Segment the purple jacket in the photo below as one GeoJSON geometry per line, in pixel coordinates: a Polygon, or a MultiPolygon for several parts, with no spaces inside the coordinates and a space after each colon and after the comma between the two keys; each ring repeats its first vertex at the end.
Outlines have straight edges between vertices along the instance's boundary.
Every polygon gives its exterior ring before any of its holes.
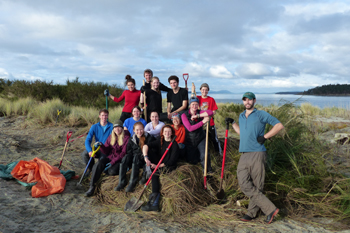
{"type": "Polygon", "coordinates": [[[106,155],[108,155],[108,157],[111,161],[111,165],[113,165],[116,163],[121,161],[122,159],[126,154],[127,145],[130,137],[130,134],[128,130],[124,130],[124,137],[123,144],[120,146],[119,147],[117,140],[114,145],[110,145],[112,135],[109,136],[106,141],[104,145],[101,146],[101,147],[106,155]]]}

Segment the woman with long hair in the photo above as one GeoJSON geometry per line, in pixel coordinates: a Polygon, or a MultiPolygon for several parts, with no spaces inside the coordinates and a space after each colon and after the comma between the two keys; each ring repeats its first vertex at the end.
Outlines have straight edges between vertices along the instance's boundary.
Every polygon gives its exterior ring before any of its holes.
{"type": "Polygon", "coordinates": [[[151,121],[145,127],[145,131],[151,135],[152,136],[156,138],[160,136],[160,133],[162,128],[165,124],[163,122],[159,121],[159,113],[155,111],[153,113],[152,111],[150,115],[151,121]]]}
{"type": "MultiPolygon", "coordinates": [[[[179,148],[176,140],[172,145],[169,149],[161,164],[159,166],[157,171],[153,174],[152,178],[152,193],[149,198],[149,202],[141,208],[144,211],[159,211],[160,184],[159,177],[161,173],[165,173],[173,171],[177,167],[177,163],[179,155],[179,148]]],[[[162,156],[165,152],[170,144],[172,140],[175,136],[175,132],[173,128],[169,125],[165,125],[161,131],[161,137],[155,141],[148,143],[143,146],[143,154],[146,166],[150,166],[151,170],[154,170],[159,162],[162,156]],[[156,150],[156,153],[150,153],[150,149],[156,150]]]]}
{"type": "Polygon", "coordinates": [[[142,118],[141,117],[141,108],[138,106],[134,106],[132,110],[132,117],[126,119],[123,125],[125,130],[128,130],[131,136],[133,136],[134,133],[133,128],[134,130],[134,125],[136,122],[140,122],[145,126],[147,124],[145,120],[142,118]]]}
{"type": "Polygon", "coordinates": [[[154,112],[162,113],[162,101],[161,90],[160,92],[159,87],[160,81],[159,83],[159,78],[155,76],[156,77],[152,77],[151,82],[151,89],[145,89],[141,94],[140,100],[141,106],[144,106],[144,94],[146,94],[146,101],[147,119],[147,123],[151,121],[150,117],[150,113],[156,111],[154,112]]]}
{"type": "Polygon", "coordinates": [[[119,191],[123,189],[127,184],[126,177],[126,173],[128,168],[132,167],[131,175],[130,179],[129,184],[125,191],[127,192],[131,192],[134,190],[138,180],[139,174],[139,168],[143,166],[144,163],[142,153],[142,147],[147,143],[148,143],[155,139],[150,135],[144,132],[144,125],[140,122],[136,122],[133,126],[133,130],[134,134],[129,141],[127,147],[127,151],[125,157],[122,159],[119,170],[119,183],[115,190],[115,191],[119,191]]]}
{"type": "Polygon", "coordinates": [[[140,90],[136,90],[135,85],[136,87],[136,83],[135,81],[130,75],[126,75],[125,79],[126,79],[125,85],[127,86],[128,90],[124,90],[121,96],[118,98],[110,94],[109,96],[113,101],[118,102],[119,102],[125,99],[125,102],[120,119],[123,123],[128,117],[129,119],[132,115],[132,111],[133,107],[139,105],[140,98],[141,92],[140,90]]]}
{"type": "Polygon", "coordinates": [[[127,145],[130,137],[130,133],[126,130],[123,129],[123,124],[121,120],[117,120],[115,124],[113,125],[113,129],[111,134],[106,140],[105,144],[100,143],[102,151],[108,156],[106,157],[104,156],[100,158],[98,162],[94,164],[92,170],[92,174],[90,182],[90,186],[89,190],[84,194],[87,196],[92,196],[95,190],[95,186],[101,175],[104,170],[108,175],[118,175],[119,173],[120,162],[126,154],[127,145]]]}

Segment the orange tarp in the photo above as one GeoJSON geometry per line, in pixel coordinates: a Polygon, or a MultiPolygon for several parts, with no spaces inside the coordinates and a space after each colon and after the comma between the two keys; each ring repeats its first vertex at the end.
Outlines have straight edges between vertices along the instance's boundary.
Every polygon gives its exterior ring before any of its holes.
{"type": "Polygon", "coordinates": [[[61,174],[59,169],[50,165],[45,161],[38,158],[34,158],[33,160],[29,161],[22,161],[24,160],[19,161],[12,171],[11,174],[14,178],[23,182],[30,183],[37,182],[37,184],[32,187],[32,197],[42,197],[50,195],[55,193],[59,193],[63,192],[66,182],[65,177],[61,174]]]}

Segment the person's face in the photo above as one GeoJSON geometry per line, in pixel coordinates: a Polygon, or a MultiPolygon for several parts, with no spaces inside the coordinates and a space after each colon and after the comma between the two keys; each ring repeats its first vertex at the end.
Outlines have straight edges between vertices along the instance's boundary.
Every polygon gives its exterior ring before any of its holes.
{"type": "Polygon", "coordinates": [[[209,91],[207,87],[202,87],[200,91],[201,91],[202,96],[206,97],[208,93],[208,91],[209,91]]]}
{"type": "Polygon", "coordinates": [[[243,100],[243,104],[247,110],[252,110],[254,107],[254,105],[256,101],[256,99],[251,99],[244,97],[243,100]]]}
{"type": "Polygon", "coordinates": [[[141,112],[136,108],[134,108],[132,112],[133,117],[137,117],[136,118],[140,117],[141,112]]]}
{"type": "Polygon", "coordinates": [[[144,127],[140,125],[137,125],[134,130],[135,135],[139,138],[144,134],[144,127]]]}
{"type": "Polygon", "coordinates": [[[167,127],[168,128],[164,128],[163,133],[164,137],[167,138],[171,138],[172,134],[172,130],[171,129],[167,127]]]}
{"type": "Polygon", "coordinates": [[[157,89],[159,86],[159,81],[156,79],[154,79],[151,84],[153,89],[157,89]]]}
{"type": "Polygon", "coordinates": [[[192,111],[197,111],[199,106],[200,105],[196,102],[192,102],[190,105],[191,112],[192,111]]]}
{"type": "Polygon", "coordinates": [[[151,73],[147,72],[144,74],[144,78],[145,77],[147,83],[149,83],[152,77],[151,78],[151,73]]]}
{"type": "Polygon", "coordinates": [[[170,83],[170,85],[172,89],[176,89],[178,86],[178,82],[175,80],[171,80],[170,83]]]}
{"type": "Polygon", "coordinates": [[[115,132],[118,136],[121,135],[121,134],[123,130],[123,128],[118,126],[113,128],[114,134],[115,132]]]}
{"type": "Polygon", "coordinates": [[[131,82],[128,82],[127,85],[129,91],[133,91],[135,89],[135,85],[131,82]]]}
{"type": "Polygon", "coordinates": [[[150,118],[151,116],[151,120],[153,124],[154,123],[158,124],[159,122],[159,117],[157,113],[153,112],[152,111],[150,118]]]}
{"type": "Polygon", "coordinates": [[[173,120],[173,124],[176,126],[180,125],[180,119],[178,117],[174,117],[173,120]]]}
{"type": "Polygon", "coordinates": [[[107,122],[108,118],[108,113],[102,112],[101,112],[99,116],[100,120],[104,122],[107,122]]]}

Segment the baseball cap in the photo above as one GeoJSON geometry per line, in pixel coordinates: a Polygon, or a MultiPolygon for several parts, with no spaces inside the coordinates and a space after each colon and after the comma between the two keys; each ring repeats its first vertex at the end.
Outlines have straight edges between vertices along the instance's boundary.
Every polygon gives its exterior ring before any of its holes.
{"type": "Polygon", "coordinates": [[[116,120],[116,121],[113,126],[113,128],[118,127],[122,127],[123,129],[123,122],[120,120],[116,120]]]}
{"type": "Polygon", "coordinates": [[[251,100],[252,99],[256,99],[255,94],[251,92],[248,92],[244,93],[244,94],[242,98],[242,101],[244,97],[245,99],[245,97],[251,100]]]}

